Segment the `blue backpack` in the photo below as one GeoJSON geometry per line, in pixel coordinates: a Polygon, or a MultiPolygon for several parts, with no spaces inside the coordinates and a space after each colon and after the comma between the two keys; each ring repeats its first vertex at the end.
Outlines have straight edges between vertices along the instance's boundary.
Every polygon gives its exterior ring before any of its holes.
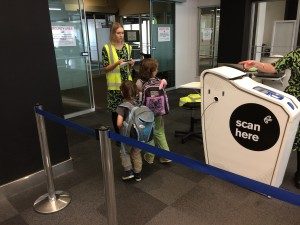
{"type": "Polygon", "coordinates": [[[125,120],[123,122],[123,126],[121,130],[121,134],[127,137],[133,138],[139,141],[147,143],[148,142],[153,139],[154,119],[154,115],[152,111],[147,107],[142,105],[143,106],[135,106],[129,102],[125,102],[120,105],[121,106],[126,108],[129,110],[129,114],[125,120]]]}

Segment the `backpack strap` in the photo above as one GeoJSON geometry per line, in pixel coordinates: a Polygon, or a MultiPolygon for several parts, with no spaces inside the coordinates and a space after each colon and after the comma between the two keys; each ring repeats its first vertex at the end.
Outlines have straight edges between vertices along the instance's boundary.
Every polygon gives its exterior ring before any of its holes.
{"type": "Polygon", "coordinates": [[[126,121],[129,122],[126,127],[125,134],[123,135],[128,136],[130,131],[129,132],[129,127],[131,127],[130,121],[131,123],[132,119],[133,114],[134,116],[134,112],[138,107],[133,105],[132,103],[128,102],[123,102],[123,103],[119,105],[119,106],[127,108],[129,110],[129,114],[127,119],[124,121],[122,122],[124,123],[126,121]]]}
{"type": "Polygon", "coordinates": [[[130,110],[133,110],[131,109],[135,106],[131,103],[129,102],[124,102],[119,105],[119,106],[127,108],[130,110]]]}
{"type": "Polygon", "coordinates": [[[143,86],[144,85],[151,85],[149,86],[156,84],[160,84],[160,80],[162,80],[156,77],[154,78],[150,78],[148,81],[144,82],[143,86]]]}

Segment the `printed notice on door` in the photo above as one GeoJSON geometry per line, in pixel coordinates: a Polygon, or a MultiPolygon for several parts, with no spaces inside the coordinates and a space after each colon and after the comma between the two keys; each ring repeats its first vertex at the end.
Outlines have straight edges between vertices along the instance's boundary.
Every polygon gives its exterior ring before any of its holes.
{"type": "Polygon", "coordinates": [[[202,40],[205,41],[210,41],[211,40],[212,32],[212,28],[203,28],[202,31],[202,40]]]}
{"type": "Polygon", "coordinates": [[[158,42],[166,42],[170,41],[171,32],[170,27],[158,27],[158,42]]]}
{"type": "Polygon", "coordinates": [[[55,47],[70,46],[76,46],[76,42],[75,31],[74,26],[52,26],[52,32],[54,44],[55,47]]]}

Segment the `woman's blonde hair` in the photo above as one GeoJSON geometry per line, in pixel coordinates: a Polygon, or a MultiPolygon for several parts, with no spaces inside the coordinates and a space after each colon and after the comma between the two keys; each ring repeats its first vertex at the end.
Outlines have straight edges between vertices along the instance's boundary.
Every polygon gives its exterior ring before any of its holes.
{"type": "Polygon", "coordinates": [[[113,42],[115,41],[116,30],[119,28],[122,28],[124,31],[123,25],[118,22],[114,22],[111,27],[110,37],[110,41],[113,42]]]}

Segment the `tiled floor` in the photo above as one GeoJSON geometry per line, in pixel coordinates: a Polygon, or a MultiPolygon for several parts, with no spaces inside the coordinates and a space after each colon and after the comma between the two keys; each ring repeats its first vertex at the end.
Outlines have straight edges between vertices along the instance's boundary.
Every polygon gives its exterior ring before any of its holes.
{"type": "MultiPolygon", "coordinates": [[[[271,199],[210,176],[193,171],[183,166],[172,163],[168,165],[162,165],[156,160],[153,166],[144,163],[142,181],[138,183],[134,181],[124,182],[120,179],[122,171],[117,147],[112,142],[117,205],[117,216],[119,225],[278,225],[300,225],[300,208],[275,199],[271,199]]],[[[33,210],[32,204],[38,197],[46,192],[45,184],[27,190],[8,199],[0,198],[0,225],[86,225],[103,225],[107,223],[100,155],[97,141],[91,139],[68,129],[69,145],[74,164],[74,171],[70,173],[55,179],[56,190],[68,191],[72,197],[71,204],[61,211],[53,214],[45,215],[37,213],[33,210]]],[[[172,111],[165,119],[167,136],[171,150],[194,159],[204,161],[203,146],[199,140],[191,140],[182,145],[180,139],[173,136],[175,129],[181,130],[188,127],[187,121],[182,119],[189,115],[188,112],[177,107],[177,100],[180,95],[184,95],[184,90],[169,92],[172,111]]],[[[96,128],[103,124],[110,125],[110,115],[102,110],[74,119],[74,121],[85,126],[96,128]]],[[[296,167],[295,152],[293,152],[288,166],[282,187],[300,194],[300,190],[294,187],[292,178],[296,167]]]]}

